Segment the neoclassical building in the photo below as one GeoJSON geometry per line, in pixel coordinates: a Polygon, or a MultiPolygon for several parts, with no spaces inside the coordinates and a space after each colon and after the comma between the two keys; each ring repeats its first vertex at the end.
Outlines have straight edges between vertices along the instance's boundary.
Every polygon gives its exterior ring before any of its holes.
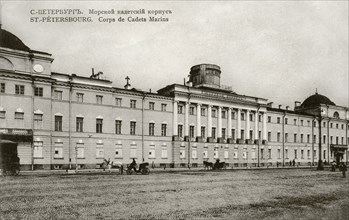
{"type": "Polygon", "coordinates": [[[302,103],[295,102],[295,108],[273,107],[267,99],[237,94],[228,86],[223,86],[220,82],[221,70],[219,66],[211,64],[194,65],[190,70],[189,81],[183,84],[171,84],[154,93],[139,90],[131,87],[128,80],[124,88],[113,87],[112,82],[101,78],[100,72],[87,77],[50,71],[53,59],[49,53],[32,50],[13,34],[0,28],[0,138],[17,142],[22,169],[40,169],[93,168],[99,167],[104,158],[125,163],[129,163],[133,157],[139,162],[146,161],[157,167],[190,167],[202,166],[203,161],[214,162],[217,158],[233,167],[277,166],[288,165],[291,160],[295,160],[298,165],[317,165],[319,160],[328,162],[334,160],[348,162],[348,127],[349,111],[348,107],[338,106],[325,96],[316,93],[308,98],[302,103]]]}

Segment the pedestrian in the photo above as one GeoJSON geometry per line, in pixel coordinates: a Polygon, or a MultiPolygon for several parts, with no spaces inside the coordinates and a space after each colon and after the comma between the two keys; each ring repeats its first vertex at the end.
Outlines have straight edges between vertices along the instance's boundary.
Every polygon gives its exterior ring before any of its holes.
{"type": "Polygon", "coordinates": [[[337,165],[335,161],[334,160],[331,164],[331,171],[334,172],[335,172],[336,166],[337,165]]]}
{"type": "Polygon", "coordinates": [[[292,162],[293,166],[294,168],[295,166],[295,160],[294,158],[292,162]]]}
{"type": "Polygon", "coordinates": [[[292,166],[292,161],[290,159],[289,166],[292,166]]]}
{"type": "Polygon", "coordinates": [[[343,178],[346,178],[346,175],[347,167],[343,161],[340,166],[340,170],[342,171],[343,178]]]}

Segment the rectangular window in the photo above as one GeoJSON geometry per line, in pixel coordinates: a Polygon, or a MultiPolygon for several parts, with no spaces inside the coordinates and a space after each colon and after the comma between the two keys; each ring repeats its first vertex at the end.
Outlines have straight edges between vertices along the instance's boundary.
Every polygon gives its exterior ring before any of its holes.
{"type": "Polygon", "coordinates": [[[132,121],[130,123],[130,133],[131,135],[135,135],[136,133],[136,122],[132,121]]]}
{"type": "Polygon", "coordinates": [[[315,149],[313,152],[313,157],[316,158],[317,158],[317,151],[315,149]]]}
{"type": "Polygon", "coordinates": [[[233,157],[234,159],[238,159],[238,152],[236,151],[233,152],[233,157]]]}
{"type": "Polygon", "coordinates": [[[162,145],[161,154],[161,158],[168,158],[168,153],[167,146],[166,145],[162,145]]]}
{"type": "Polygon", "coordinates": [[[304,150],[302,148],[301,153],[301,159],[304,159],[304,150]]]}
{"type": "Polygon", "coordinates": [[[232,139],[235,140],[236,139],[235,136],[236,136],[235,133],[235,129],[232,129],[231,132],[232,139]]]}
{"type": "Polygon", "coordinates": [[[249,139],[252,140],[253,140],[253,130],[250,130],[249,133],[249,139]]]}
{"type": "Polygon", "coordinates": [[[339,139],[337,135],[336,139],[336,143],[338,146],[338,139],[339,139]]]}
{"type": "Polygon", "coordinates": [[[102,133],[103,131],[103,119],[96,119],[96,133],[102,133]]]}
{"type": "Polygon", "coordinates": [[[149,102],[149,110],[154,110],[155,106],[155,103],[153,102],[149,102]]]}
{"type": "Polygon", "coordinates": [[[341,144],[344,145],[344,137],[341,137],[341,144]]]}
{"type": "Polygon", "coordinates": [[[285,118],[285,124],[288,124],[288,118],[285,118]]]}
{"type": "Polygon", "coordinates": [[[178,125],[178,135],[179,137],[183,137],[183,125],[178,125]]]}
{"type": "Polygon", "coordinates": [[[198,148],[194,147],[192,149],[192,159],[197,159],[197,149],[198,148]]]}
{"type": "Polygon", "coordinates": [[[33,148],[33,157],[36,158],[43,158],[43,142],[39,141],[34,141],[33,146],[34,150],[33,148]]]}
{"type": "Polygon", "coordinates": [[[168,104],[161,104],[161,111],[166,111],[167,105],[168,104]]]}
{"type": "Polygon", "coordinates": [[[297,134],[294,134],[294,141],[296,144],[297,140],[297,134]]]}
{"type": "Polygon", "coordinates": [[[34,92],[34,96],[37,96],[42,97],[43,95],[43,88],[41,87],[35,87],[34,92]]]}
{"type": "Polygon", "coordinates": [[[5,83],[0,83],[0,93],[5,93],[5,83]]]}
{"type": "Polygon", "coordinates": [[[216,114],[216,110],[214,109],[212,109],[211,113],[212,117],[217,117],[216,114]]]}
{"type": "Polygon", "coordinates": [[[341,129],[344,129],[344,124],[342,124],[341,127],[341,129]]]}
{"type": "Polygon", "coordinates": [[[42,129],[43,127],[43,115],[41,114],[34,114],[34,128],[37,129],[42,129]]]}
{"type": "Polygon", "coordinates": [[[268,142],[271,142],[271,132],[268,132],[268,142]]]}
{"type": "Polygon", "coordinates": [[[115,133],[117,134],[121,134],[122,122],[121,120],[116,120],[115,123],[115,133]]]}
{"type": "Polygon", "coordinates": [[[277,117],[277,123],[280,124],[280,117],[277,117]]]}
{"type": "Polygon", "coordinates": [[[85,118],[81,117],[77,117],[76,120],[76,132],[83,132],[83,119],[85,118]]]}
{"type": "Polygon", "coordinates": [[[15,112],[15,119],[23,120],[24,118],[24,113],[22,112],[15,112]]]}
{"type": "Polygon", "coordinates": [[[268,116],[268,123],[271,123],[271,116],[268,116]]]}
{"type": "Polygon", "coordinates": [[[301,126],[305,125],[304,124],[304,120],[301,120],[301,126]]]}
{"type": "Polygon", "coordinates": [[[222,128],[222,139],[226,139],[226,128],[222,128]]]}
{"type": "Polygon", "coordinates": [[[330,123],[330,128],[334,127],[333,126],[333,123],[330,123]]]}
{"type": "Polygon", "coordinates": [[[326,159],[326,150],[324,150],[323,153],[323,159],[326,159]]]}
{"type": "Polygon", "coordinates": [[[245,120],[245,114],[243,113],[241,113],[241,120],[245,120]]]}
{"type": "Polygon", "coordinates": [[[307,134],[307,143],[310,143],[310,134],[307,134]]]}
{"type": "Polygon", "coordinates": [[[5,119],[6,113],[6,111],[0,111],[0,119],[5,119]]]}
{"type": "Polygon", "coordinates": [[[226,111],[222,111],[222,118],[226,118],[226,111]]]}
{"type": "Polygon", "coordinates": [[[54,147],[54,158],[61,159],[63,158],[63,143],[61,142],[55,142],[54,147]]]}
{"type": "Polygon", "coordinates": [[[288,133],[285,133],[285,142],[288,142],[288,133]]]}
{"type": "Polygon", "coordinates": [[[96,103],[98,104],[102,104],[103,102],[103,96],[99,95],[96,95],[96,103]]]}
{"type": "Polygon", "coordinates": [[[76,157],[81,159],[85,158],[84,149],[84,144],[80,143],[77,143],[76,146],[76,157]]]}
{"type": "Polygon", "coordinates": [[[296,148],[294,151],[294,155],[295,159],[298,159],[297,150],[296,148]]]}
{"type": "Polygon", "coordinates": [[[204,138],[206,137],[206,134],[205,127],[202,126],[201,129],[201,137],[204,138]]]}
{"type": "Polygon", "coordinates": [[[177,111],[178,114],[183,114],[183,105],[179,105],[177,111]]]}
{"type": "Polygon", "coordinates": [[[120,98],[115,98],[115,105],[119,107],[123,106],[122,105],[122,99],[120,98]]]}
{"type": "Polygon", "coordinates": [[[206,116],[206,109],[205,108],[201,108],[201,116],[206,116]]]}
{"type": "Polygon", "coordinates": [[[224,150],[224,159],[229,159],[229,151],[228,150],[224,150]]]}
{"type": "Polygon", "coordinates": [[[253,121],[253,114],[249,114],[249,120],[252,121],[253,121]]]}
{"type": "Polygon", "coordinates": [[[231,118],[234,119],[235,119],[236,116],[234,115],[236,115],[234,111],[232,111],[231,114],[231,118]]]}
{"type": "Polygon", "coordinates": [[[136,100],[130,100],[130,108],[136,108],[136,100]]]}
{"type": "Polygon", "coordinates": [[[161,136],[167,136],[167,124],[161,124],[161,136]]]}
{"type": "Polygon", "coordinates": [[[58,100],[62,100],[62,91],[56,90],[54,90],[54,99],[58,100]]]}
{"type": "Polygon", "coordinates": [[[294,125],[297,125],[297,119],[294,119],[294,125]]]}
{"type": "Polygon", "coordinates": [[[122,144],[116,144],[115,147],[115,158],[122,158],[123,157],[122,144]]]}
{"type": "Polygon", "coordinates": [[[155,145],[150,145],[149,148],[148,158],[151,159],[155,159],[155,145]]]}
{"type": "Polygon", "coordinates": [[[214,127],[212,127],[212,138],[215,139],[216,139],[216,128],[214,127]]]}
{"type": "Polygon", "coordinates": [[[97,143],[96,146],[96,158],[103,159],[104,157],[104,147],[103,143],[97,143]]]}
{"type": "Polygon", "coordinates": [[[277,134],[277,142],[280,142],[280,137],[281,135],[279,131],[277,134]]]}
{"type": "Polygon", "coordinates": [[[316,135],[313,135],[313,143],[316,143],[316,135]]]}
{"type": "Polygon", "coordinates": [[[84,94],[82,93],[76,93],[77,102],[78,102],[82,103],[84,99],[84,94]]]}
{"type": "Polygon", "coordinates": [[[258,116],[258,121],[261,122],[262,122],[262,115],[260,113],[258,116]]]}
{"type": "Polygon", "coordinates": [[[326,127],[326,122],[323,122],[323,127],[326,127]]]}
{"type": "Polygon", "coordinates": [[[289,157],[288,153],[288,149],[285,149],[285,158],[288,159],[289,157]]]}
{"type": "Polygon", "coordinates": [[[149,123],[149,136],[154,136],[154,133],[155,123],[149,123]]]}
{"type": "Polygon", "coordinates": [[[256,158],[256,153],[254,148],[251,153],[251,157],[254,161],[256,158]]]}
{"type": "Polygon", "coordinates": [[[247,152],[244,151],[242,154],[243,159],[246,160],[247,158],[247,152]]]}
{"type": "Polygon", "coordinates": [[[24,95],[24,91],[25,89],[24,85],[15,85],[15,94],[24,95]]]}
{"type": "Polygon", "coordinates": [[[185,147],[180,147],[180,159],[184,159],[185,157],[185,147]]]}
{"type": "Polygon", "coordinates": [[[310,150],[308,148],[307,153],[307,157],[309,160],[311,156],[310,155],[310,150]]]}
{"type": "Polygon", "coordinates": [[[189,137],[192,138],[194,137],[194,126],[190,126],[189,129],[189,137]]]}
{"type": "Polygon", "coordinates": [[[260,154],[262,160],[263,158],[264,160],[264,149],[260,149],[260,152],[261,156],[260,154]]]}
{"type": "Polygon", "coordinates": [[[301,134],[300,138],[301,136],[301,140],[300,140],[302,144],[304,141],[304,134],[301,134]]]}
{"type": "Polygon", "coordinates": [[[323,144],[326,144],[326,135],[323,135],[323,144]]]}
{"type": "Polygon", "coordinates": [[[62,131],[62,116],[55,116],[55,131],[62,131]]]}
{"type": "Polygon", "coordinates": [[[279,149],[277,150],[278,158],[279,159],[281,159],[281,149],[279,149]]]}
{"type": "Polygon", "coordinates": [[[338,129],[338,122],[336,125],[336,129],[338,129]]]}
{"type": "Polygon", "coordinates": [[[189,109],[189,114],[191,115],[195,115],[195,108],[192,106],[190,106],[189,109]]]}
{"type": "Polygon", "coordinates": [[[330,136],[330,144],[333,144],[333,136],[330,136]]]}
{"type": "Polygon", "coordinates": [[[130,154],[130,158],[137,158],[137,145],[135,144],[131,144],[130,154]]]}
{"type": "Polygon", "coordinates": [[[272,153],[271,149],[268,149],[268,159],[272,159],[272,153]]]}
{"type": "Polygon", "coordinates": [[[205,149],[203,152],[203,158],[206,159],[208,158],[208,151],[205,149]]]}
{"type": "Polygon", "coordinates": [[[310,120],[307,120],[307,126],[310,126],[310,120]]]}
{"type": "Polygon", "coordinates": [[[242,128],[241,130],[241,134],[240,132],[241,136],[241,139],[244,140],[245,138],[245,134],[244,136],[245,133],[243,132],[245,132],[242,128]]]}

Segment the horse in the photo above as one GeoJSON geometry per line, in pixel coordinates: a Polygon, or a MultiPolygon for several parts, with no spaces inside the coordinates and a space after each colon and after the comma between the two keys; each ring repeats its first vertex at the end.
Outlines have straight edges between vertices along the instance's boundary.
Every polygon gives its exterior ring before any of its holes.
{"type": "Polygon", "coordinates": [[[211,169],[212,171],[213,167],[213,163],[212,162],[204,161],[203,160],[204,167],[206,170],[210,170],[211,169]]]}
{"type": "Polygon", "coordinates": [[[118,168],[120,172],[120,174],[123,174],[123,164],[120,162],[114,161],[110,161],[110,159],[106,160],[107,159],[103,159],[103,161],[100,165],[103,169],[104,172],[107,168],[108,170],[108,172],[111,173],[111,169],[114,168],[118,168]]]}

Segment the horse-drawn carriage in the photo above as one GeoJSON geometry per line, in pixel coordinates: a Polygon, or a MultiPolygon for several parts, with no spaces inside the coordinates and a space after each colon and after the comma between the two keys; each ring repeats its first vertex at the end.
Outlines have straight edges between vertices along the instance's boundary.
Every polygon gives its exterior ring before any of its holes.
{"type": "MultiPolygon", "coordinates": [[[[140,173],[144,175],[148,175],[150,173],[150,169],[148,168],[149,164],[148,162],[142,163],[140,164],[138,169],[137,170],[136,162],[134,161],[129,165],[127,165],[127,167],[125,170],[127,174],[128,175],[140,173]]],[[[120,162],[108,160],[104,159],[100,166],[105,172],[106,168],[110,174],[112,171],[112,169],[118,169],[120,174],[122,175],[124,171],[124,165],[120,162]]]]}
{"type": "Polygon", "coordinates": [[[224,162],[220,162],[220,161],[218,158],[215,163],[206,161],[203,161],[203,162],[205,169],[210,170],[210,169],[213,170],[218,170],[225,169],[226,167],[226,163],[224,162]]]}

